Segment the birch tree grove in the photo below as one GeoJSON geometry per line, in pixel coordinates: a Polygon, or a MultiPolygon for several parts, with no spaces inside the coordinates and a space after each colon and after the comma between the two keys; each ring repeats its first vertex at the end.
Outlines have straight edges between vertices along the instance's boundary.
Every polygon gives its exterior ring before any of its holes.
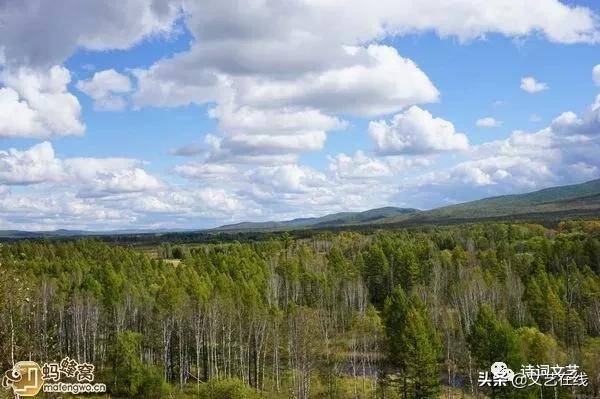
{"type": "MultiPolygon", "coordinates": [[[[498,395],[502,393],[477,386],[478,372],[488,369],[497,355],[515,367],[529,362],[578,363],[589,376],[589,385],[578,389],[579,394],[600,395],[600,367],[600,223],[590,222],[567,222],[551,228],[536,225],[496,223],[393,231],[316,233],[307,238],[295,238],[287,234],[253,242],[167,243],[158,247],[133,247],[94,239],[21,241],[0,244],[0,362],[4,371],[20,360],[57,361],[66,356],[96,365],[96,380],[106,383],[112,397],[287,398],[414,398],[498,395]]],[[[516,397],[570,397],[572,390],[528,388],[512,395],[516,397]]]]}

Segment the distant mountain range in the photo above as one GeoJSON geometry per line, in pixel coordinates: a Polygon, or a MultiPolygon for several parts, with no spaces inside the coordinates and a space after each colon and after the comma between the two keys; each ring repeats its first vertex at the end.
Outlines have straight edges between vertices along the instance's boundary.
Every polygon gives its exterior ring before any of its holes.
{"type": "Polygon", "coordinates": [[[233,231],[256,230],[268,230],[306,228],[322,228],[326,227],[376,223],[391,218],[408,216],[419,212],[419,209],[409,208],[384,207],[360,212],[343,212],[326,215],[322,217],[308,218],[300,218],[287,221],[283,221],[277,222],[273,221],[265,222],[244,222],[235,224],[225,225],[212,230],[216,231],[233,231]]]}
{"type": "Polygon", "coordinates": [[[417,209],[388,207],[359,212],[348,212],[332,214],[317,218],[309,218],[275,222],[246,222],[222,226],[212,231],[241,231],[282,230],[373,225],[390,226],[406,226],[422,224],[447,223],[492,220],[509,220],[554,221],[575,217],[600,217],[600,178],[586,183],[549,188],[529,193],[494,197],[423,211],[417,209]]]}
{"type": "Polygon", "coordinates": [[[401,222],[415,224],[427,222],[431,223],[476,220],[527,220],[536,221],[540,220],[553,221],[567,218],[580,217],[600,217],[600,178],[586,183],[549,188],[524,194],[507,195],[489,198],[443,207],[428,211],[420,212],[407,220],[390,219],[385,222],[401,222]]]}
{"type": "MultiPolygon", "coordinates": [[[[280,231],[289,230],[339,228],[368,226],[399,227],[426,224],[443,224],[492,220],[530,221],[535,222],[553,222],[569,218],[600,217],[600,178],[586,183],[549,188],[529,193],[494,197],[448,206],[426,211],[410,208],[385,207],[359,212],[345,212],[310,218],[301,218],[285,221],[247,222],[225,225],[205,232],[222,232],[280,231]]],[[[74,230],[60,230],[45,232],[32,232],[13,230],[0,231],[0,239],[15,239],[24,238],[114,235],[163,234],[169,232],[164,230],[120,230],[99,232],[74,230]]],[[[180,230],[180,232],[190,232],[194,230],[180,230]]]]}
{"type": "MultiPolygon", "coordinates": [[[[151,234],[158,235],[173,232],[173,230],[163,229],[125,229],[101,231],[79,230],[57,229],[59,230],[47,231],[32,231],[10,230],[0,230],[0,239],[11,239],[42,238],[47,237],[47,238],[95,236],[107,236],[130,235],[151,234]]],[[[183,232],[198,231],[198,229],[189,229],[185,230],[177,230],[177,232],[183,232]]]]}

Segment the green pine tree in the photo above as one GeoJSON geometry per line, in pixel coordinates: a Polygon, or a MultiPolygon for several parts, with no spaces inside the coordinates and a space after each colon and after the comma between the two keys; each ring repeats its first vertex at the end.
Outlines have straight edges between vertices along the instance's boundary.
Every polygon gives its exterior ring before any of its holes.
{"type": "Polygon", "coordinates": [[[441,348],[437,334],[430,320],[429,315],[424,306],[419,303],[418,299],[415,299],[416,304],[408,311],[406,321],[406,327],[404,333],[404,345],[406,350],[405,355],[406,360],[405,369],[410,386],[410,398],[419,399],[436,397],[439,387],[439,378],[437,366],[441,348]]]}
{"type": "MultiPolygon", "coordinates": [[[[521,355],[521,350],[517,333],[514,330],[506,321],[498,319],[490,306],[484,304],[480,308],[468,339],[470,350],[480,370],[488,370],[493,363],[498,362],[505,362],[512,370],[519,371],[522,362],[521,355]]],[[[514,397],[516,391],[510,387],[501,387],[496,389],[492,389],[490,393],[493,398],[514,397]]]]}

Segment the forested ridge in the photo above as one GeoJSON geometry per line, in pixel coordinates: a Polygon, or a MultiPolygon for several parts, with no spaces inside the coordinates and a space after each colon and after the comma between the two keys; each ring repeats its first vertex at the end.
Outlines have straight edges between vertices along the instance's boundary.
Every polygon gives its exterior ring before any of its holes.
{"type": "Polygon", "coordinates": [[[19,360],[52,361],[67,356],[97,365],[96,380],[107,384],[112,397],[291,398],[412,398],[457,397],[571,398],[576,394],[600,397],[600,221],[570,221],[551,228],[530,224],[489,223],[375,232],[316,233],[310,238],[294,239],[286,234],[252,243],[166,244],[144,249],[87,239],[67,241],[37,240],[0,244],[0,360],[3,371],[19,360]],[[516,370],[523,364],[577,364],[590,376],[588,388],[478,388],[477,377],[495,361],[503,361],[516,370]]]}

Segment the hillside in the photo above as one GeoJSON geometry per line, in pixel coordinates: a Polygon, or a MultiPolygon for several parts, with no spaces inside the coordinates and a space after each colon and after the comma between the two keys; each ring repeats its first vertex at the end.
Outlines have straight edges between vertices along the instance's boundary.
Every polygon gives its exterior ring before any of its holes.
{"type": "Polygon", "coordinates": [[[417,224],[422,223],[440,223],[452,221],[461,221],[493,219],[498,220],[504,218],[511,220],[556,220],[569,217],[600,216],[600,178],[586,183],[548,188],[529,193],[494,197],[443,207],[402,218],[395,216],[385,219],[383,223],[417,224]]]}
{"type": "Polygon", "coordinates": [[[250,222],[245,222],[218,227],[213,231],[237,231],[260,230],[280,230],[306,228],[318,228],[344,226],[349,225],[379,223],[391,218],[417,214],[419,210],[411,208],[384,207],[360,212],[344,212],[326,215],[322,217],[308,218],[300,218],[286,221],[250,222]]]}
{"type": "Polygon", "coordinates": [[[593,217],[600,216],[600,178],[586,183],[548,188],[529,193],[499,196],[443,207],[427,211],[412,209],[389,207],[354,213],[340,213],[328,215],[318,218],[308,218],[277,222],[273,221],[261,223],[247,222],[219,227],[214,231],[254,231],[261,230],[270,231],[290,229],[301,229],[374,225],[393,225],[397,226],[440,223],[465,222],[483,220],[515,220],[554,221],[572,217],[593,217]]]}
{"type": "MultiPolygon", "coordinates": [[[[425,224],[443,224],[493,220],[545,222],[554,222],[570,218],[593,218],[600,217],[600,178],[586,183],[548,188],[530,193],[499,196],[448,206],[426,211],[410,208],[385,207],[359,212],[343,212],[331,214],[320,217],[300,218],[284,221],[248,222],[226,225],[207,230],[197,230],[194,232],[205,234],[221,233],[270,232],[289,230],[300,230],[359,227],[401,227],[425,224]]],[[[0,232],[0,239],[20,239],[46,237],[50,238],[84,236],[97,236],[152,235],[169,233],[164,230],[122,230],[98,232],[88,231],[63,230],[36,232],[6,230],[0,232]]],[[[187,235],[194,234],[193,230],[185,230],[170,233],[187,235]]]]}
{"type": "Polygon", "coordinates": [[[580,184],[549,188],[525,194],[508,195],[489,198],[445,207],[428,212],[429,214],[442,217],[449,216],[499,216],[507,214],[522,213],[532,211],[539,207],[550,210],[550,204],[555,204],[557,208],[563,209],[571,204],[581,204],[581,202],[572,202],[568,201],[578,198],[581,199],[600,194],[600,179],[580,184]]]}

